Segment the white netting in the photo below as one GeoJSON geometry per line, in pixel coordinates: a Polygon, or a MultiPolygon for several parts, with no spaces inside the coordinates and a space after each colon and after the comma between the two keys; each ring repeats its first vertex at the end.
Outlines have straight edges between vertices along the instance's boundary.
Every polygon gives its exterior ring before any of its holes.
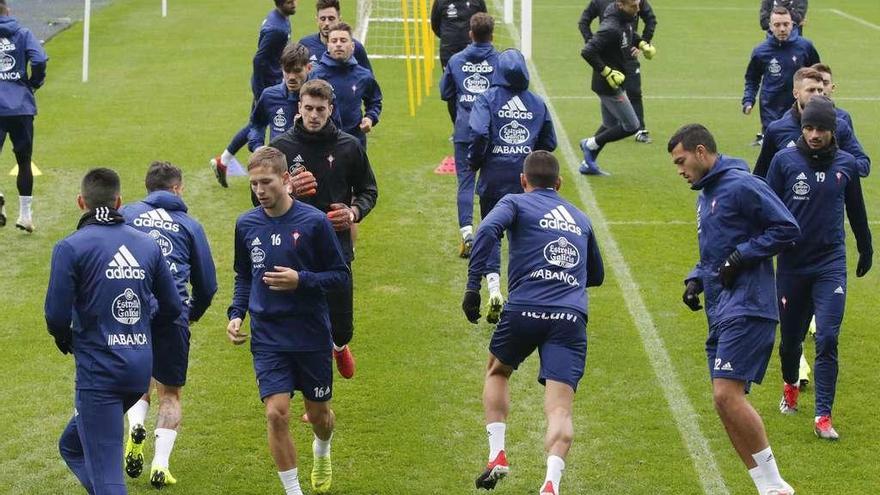
{"type": "Polygon", "coordinates": [[[358,4],[358,38],[364,43],[371,58],[422,58],[426,50],[433,47],[433,34],[429,27],[430,5],[427,0],[360,0],[358,4]]]}

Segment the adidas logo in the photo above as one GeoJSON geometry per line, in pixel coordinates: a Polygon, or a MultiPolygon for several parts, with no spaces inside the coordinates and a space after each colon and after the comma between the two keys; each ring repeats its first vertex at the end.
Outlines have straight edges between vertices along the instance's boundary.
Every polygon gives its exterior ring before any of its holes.
{"type": "Polygon", "coordinates": [[[722,371],[733,371],[733,369],[730,363],[731,362],[726,362],[721,368],[722,371]]]}
{"type": "Polygon", "coordinates": [[[276,112],[277,115],[284,115],[284,113],[285,113],[283,108],[279,108],[276,112]]]}
{"type": "Polygon", "coordinates": [[[180,229],[179,224],[175,223],[174,219],[162,208],[158,208],[141,214],[133,221],[134,225],[139,227],[156,228],[178,232],[180,229]]]}
{"type": "Polygon", "coordinates": [[[486,74],[490,73],[494,71],[494,67],[489,64],[488,61],[485,60],[481,62],[476,64],[471,62],[467,62],[461,66],[461,71],[467,73],[479,73],[486,74]]]}
{"type": "Polygon", "coordinates": [[[548,229],[554,229],[574,233],[578,235],[582,235],[583,231],[577,224],[573,217],[563,205],[559,205],[548,213],[539,221],[539,225],[543,228],[548,229]]]}
{"type": "Polygon", "coordinates": [[[843,286],[838,286],[834,291],[835,294],[844,294],[844,289],[841,287],[843,286]]]}
{"type": "Polygon", "coordinates": [[[796,147],[796,142],[792,140],[793,141],[789,141],[789,142],[786,146],[786,148],[796,147]]]}
{"type": "Polygon", "coordinates": [[[526,108],[519,96],[513,96],[510,100],[501,107],[497,114],[499,117],[515,119],[533,119],[534,117],[533,113],[526,108]]]}
{"type": "Polygon", "coordinates": [[[292,161],[293,163],[297,163],[299,164],[304,163],[304,160],[300,154],[298,154],[292,161]]]}
{"type": "Polygon", "coordinates": [[[252,241],[251,246],[259,246],[262,244],[259,238],[256,238],[252,241]]]}
{"type": "Polygon", "coordinates": [[[806,180],[807,178],[807,176],[802,172],[797,176],[796,180],[806,180]]]}
{"type": "Polygon", "coordinates": [[[145,270],[141,269],[139,263],[125,245],[121,245],[118,249],[113,258],[109,263],[104,275],[109,279],[114,280],[145,280],[145,270]]]}

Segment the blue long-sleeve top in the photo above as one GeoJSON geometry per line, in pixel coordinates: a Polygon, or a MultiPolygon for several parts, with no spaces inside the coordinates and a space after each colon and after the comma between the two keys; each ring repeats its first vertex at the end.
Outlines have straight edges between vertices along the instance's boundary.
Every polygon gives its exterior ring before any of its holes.
{"type": "MultiPolygon", "coordinates": [[[[320,33],[316,33],[300,38],[299,43],[307,47],[310,53],[310,60],[314,65],[319,61],[327,51],[327,45],[320,39],[320,33]]],[[[354,47],[353,56],[359,65],[371,71],[372,73],[372,67],[366,50],[362,43],[356,39],[353,39],[354,47]]]]}
{"type": "Polygon", "coordinates": [[[378,83],[370,70],[359,65],[353,57],[343,63],[331,57],[328,53],[324,53],[318,64],[313,69],[309,76],[309,80],[322,79],[330,83],[334,90],[335,97],[334,104],[339,113],[342,124],[341,129],[345,132],[353,132],[357,133],[363,116],[370,117],[374,127],[378,123],[382,108],[382,94],[378,83]]]}
{"type": "MultiPolygon", "coordinates": [[[[801,123],[801,115],[796,103],[778,120],[774,121],[766,128],[761,149],[755,165],[754,174],[765,177],[773,157],[781,150],[794,146],[802,134],[801,123]]],[[[840,148],[854,156],[860,176],[867,177],[870,173],[871,160],[856,137],[850,124],[838,113],[835,137],[840,148]]]]}
{"type": "Polygon", "coordinates": [[[529,80],[528,70],[522,54],[515,50],[506,50],[498,56],[498,64],[490,89],[479,96],[474,103],[469,118],[470,131],[468,157],[470,168],[480,171],[476,192],[481,196],[501,197],[505,194],[523,192],[518,179],[525,156],[535,150],[553,151],[557,144],[553,123],[545,102],[538,96],[528,90],[529,80]]]}
{"type": "Polygon", "coordinates": [[[255,100],[259,98],[263,90],[268,87],[277,84],[282,81],[281,60],[281,55],[291,36],[291,26],[289,18],[280,13],[277,9],[272,9],[264,20],[261,26],[258,38],[258,47],[253,59],[253,71],[251,81],[253,95],[255,100]]]}
{"type": "Polygon", "coordinates": [[[471,43],[463,50],[457,53],[450,58],[444,70],[440,83],[441,98],[445,101],[455,101],[456,107],[456,116],[453,139],[457,143],[469,143],[470,134],[469,119],[471,109],[478,96],[489,90],[494,74],[497,63],[498,53],[491,43],[471,43]]]}
{"type": "Polygon", "coordinates": [[[797,221],[801,229],[802,236],[795,246],[780,253],[777,260],[778,273],[801,274],[812,274],[846,268],[846,256],[844,222],[844,210],[848,216],[860,253],[873,252],[871,236],[856,163],[853,155],[838,149],[831,159],[821,161],[814,158],[801,145],[782,150],[773,158],[767,177],[768,184],[781,199],[797,221]]]}
{"type": "Polygon", "coordinates": [[[350,273],[336,235],[326,215],[315,207],[295,200],[290,209],[280,217],[269,217],[260,206],[239,216],[235,227],[234,256],[235,283],[232,303],[227,312],[229,318],[243,318],[249,312],[251,316],[252,335],[251,348],[296,351],[323,349],[330,339],[326,292],[350,285],[350,273]],[[273,291],[262,281],[265,271],[274,271],[275,266],[287,267],[299,272],[299,285],[295,291],[273,291]]]}
{"type": "Polygon", "coordinates": [[[481,277],[489,273],[497,272],[498,268],[490,264],[491,256],[506,230],[509,239],[508,284],[509,291],[506,310],[523,310],[561,308],[577,311],[586,317],[588,313],[588,298],[586,288],[601,285],[604,280],[604,265],[590,221],[587,216],[552,189],[537,189],[527,193],[505,195],[480,223],[469,263],[467,289],[479,290],[481,277]]]}
{"type": "Polygon", "coordinates": [[[53,250],[49,281],[44,308],[48,330],[53,336],[70,336],[76,367],[76,389],[99,390],[140,393],[147,391],[152,369],[152,326],[166,326],[181,314],[182,305],[174,280],[157,243],[147,235],[123,223],[120,216],[118,223],[106,224],[94,223],[86,224],[56,244],[53,250]],[[157,302],[151,325],[151,301],[157,302]]]}
{"type": "Polygon", "coordinates": [[[127,224],[149,235],[158,244],[174,278],[179,296],[184,303],[184,312],[181,316],[190,321],[198,321],[209,307],[217,290],[216,270],[209,244],[204,230],[200,223],[188,215],[186,205],[180,197],[168,191],[156,191],[149,194],[144,200],[127,205],[120,210],[127,224]],[[189,293],[188,284],[192,286],[192,294],[189,293]]]}
{"type": "Polygon", "coordinates": [[[760,88],[760,98],[761,106],[777,109],[780,114],[794,102],[792,90],[794,72],[803,67],[807,67],[820,62],[820,57],[811,41],[793,32],[786,41],[781,41],[769,34],[764,41],[753,49],[745,75],[745,82],[742,105],[754,105],[760,88]]]}
{"type": "Polygon", "coordinates": [[[779,198],[762,179],[751,174],[744,160],[719,155],[718,159],[708,173],[691,188],[700,191],[697,201],[697,229],[700,259],[686,280],[700,279],[705,292],[705,308],[710,327],[733,318],[744,316],[761,317],[778,321],[778,309],[776,301],[776,289],[772,258],[782,250],[790,247],[801,237],[797,222],[779,198]],[[732,289],[722,288],[718,270],[736,249],[740,252],[745,266],[736,278],[732,289]]]}
{"type": "Polygon", "coordinates": [[[0,116],[37,115],[36,102],[34,92],[44,84],[48,56],[32,32],[18,23],[14,17],[0,16],[0,116]]]}

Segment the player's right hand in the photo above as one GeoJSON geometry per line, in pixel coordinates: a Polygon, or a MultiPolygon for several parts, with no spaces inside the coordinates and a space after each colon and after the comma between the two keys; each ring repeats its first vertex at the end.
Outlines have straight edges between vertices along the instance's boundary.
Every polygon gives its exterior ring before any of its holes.
{"type": "Polygon", "coordinates": [[[317,181],[313,173],[301,166],[295,169],[291,181],[291,191],[294,197],[307,197],[315,195],[317,191],[317,181]]]}
{"type": "Polygon", "coordinates": [[[865,252],[859,253],[859,257],[856,272],[856,277],[862,277],[868,273],[871,268],[872,264],[872,259],[873,251],[867,251],[865,252]]]}
{"type": "Polygon", "coordinates": [[[649,43],[645,41],[641,41],[638,46],[642,53],[645,58],[649,60],[653,58],[656,53],[656,48],[649,43]]]}
{"type": "Polygon", "coordinates": [[[467,319],[472,323],[477,324],[481,316],[480,312],[481,298],[479,291],[468,289],[465,292],[462,304],[462,309],[467,319]]]}
{"type": "Polygon", "coordinates": [[[616,89],[620,87],[624,83],[625,77],[623,73],[619,71],[615,70],[608,66],[607,66],[599,73],[604,77],[611,88],[616,89]]]}
{"type": "Polygon", "coordinates": [[[753,106],[753,104],[744,104],[742,108],[742,110],[743,114],[748,115],[751,113],[753,106]]]}
{"type": "Polygon", "coordinates": [[[246,342],[248,335],[240,332],[242,323],[242,318],[234,318],[229,321],[227,328],[227,335],[231,342],[235,345],[240,345],[246,342]]]}
{"type": "Polygon", "coordinates": [[[719,276],[721,280],[722,287],[726,289],[730,289],[734,286],[735,280],[744,267],[744,262],[741,254],[738,250],[734,250],[724,262],[719,269],[719,276]]]}
{"type": "Polygon", "coordinates": [[[686,287],[682,297],[683,302],[693,311],[698,311],[703,307],[700,303],[699,294],[703,292],[702,282],[698,279],[691,279],[686,282],[686,287]]]}
{"type": "Polygon", "coordinates": [[[72,352],[71,345],[71,340],[65,336],[53,336],[56,346],[62,354],[66,355],[72,352]]]}

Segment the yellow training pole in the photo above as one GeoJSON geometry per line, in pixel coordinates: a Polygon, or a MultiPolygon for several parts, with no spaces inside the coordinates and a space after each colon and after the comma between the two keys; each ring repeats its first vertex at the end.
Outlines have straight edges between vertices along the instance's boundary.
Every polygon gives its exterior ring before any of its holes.
{"type": "MultiPolygon", "coordinates": [[[[416,97],[418,106],[422,105],[422,59],[416,54],[416,97]]],[[[415,24],[413,31],[414,33],[414,42],[415,52],[418,54],[421,44],[421,38],[418,24],[415,24]]],[[[417,0],[413,0],[413,14],[414,18],[417,17],[418,10],[416,4],[417,0]]],[[[406,22],[409,22],[408,18],[406,22]]]]}
{"type": "Polygon", "coordinates": [[[430,54],[430,45],[433,34],[429,26],[429,22],[427,6],[427,0],[419,0],[422,34],[422,50],[424,58],[424,69],[425,95],[431,94],[433,57],[430,54]]]}
{"type": "Polygon", "coordinates": [[[408,102],[411,116],[415,117],[415,104],[412,69],[412,55],[411,51],[408,18],[408,8],[407,4],[408,0],[401,0],[402,15],[404,20],[403,24],[404,32],[404,48],[406,64],[407,74],[408,102]]]}

